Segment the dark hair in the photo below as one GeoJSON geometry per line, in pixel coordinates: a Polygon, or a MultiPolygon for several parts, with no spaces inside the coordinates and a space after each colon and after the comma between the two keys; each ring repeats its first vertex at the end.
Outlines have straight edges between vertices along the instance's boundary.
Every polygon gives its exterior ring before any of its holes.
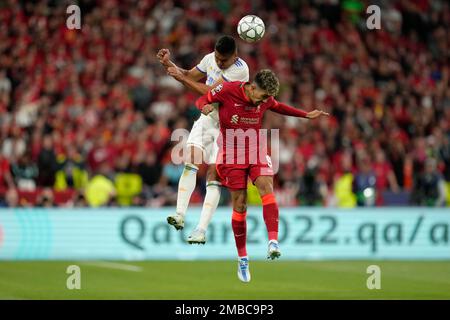
{"type": "Polygon", "coordinates": [[[220,54],[225,56],[229,56],[233,54],[236,50],[236,43],[234,38],[230,36],[226,35],[224,35],[219,38],[216,42],[215,47],[215,51],[216,51],[220,54]]]}
{"type": "Polygon", "coordinates": [[[267,91],[268,94],[272,96],[276,96],[278,94],[279,88],[279,81],[275,74],[270,70],[268,69],[261,69],[256,75],[254,81],[257,85],[260,88],[267,91]]]}

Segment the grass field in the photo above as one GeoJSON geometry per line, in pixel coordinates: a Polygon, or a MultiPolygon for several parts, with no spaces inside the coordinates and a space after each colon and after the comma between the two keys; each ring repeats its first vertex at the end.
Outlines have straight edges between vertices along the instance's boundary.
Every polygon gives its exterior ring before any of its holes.
{"type": "Polygon", "coordinates": [[[0,299],[450,299],[450,261],[417,262],[377,261],[342,261],[308,262],[285,261],[267,262],[251,262],[252,281],[247,284],[241,283],[236,276],[237,263],[233,261],[145,262],[59,262],[0,262],[0,299]],[[66,281],[69,276],[65,271],[70,264],[77,264],[81,270],[81,290],[67,290],[66,281]],[[366,273],[367,266],[374,264],[381,267],[381,290],[369,290],[366,286],[366,280],[370,275],[366,273]]]}

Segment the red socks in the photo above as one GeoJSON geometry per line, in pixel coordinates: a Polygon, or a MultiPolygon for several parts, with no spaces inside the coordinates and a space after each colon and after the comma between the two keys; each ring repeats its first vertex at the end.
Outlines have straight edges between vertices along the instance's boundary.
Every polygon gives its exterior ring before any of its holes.
{"type": "Polygon", "coordinates": [[[240,213],[233,210],[232,219],[232,228],[238,253],[238,256],[241,257],[247,256],[246,243],[246,212],[240,213]]]}
{"type": "MultiPolygon", "coordinates": [[[[278,240],[279,211],[277,203],[274,194],[270,193],[265,195],[262,197],[263,209],[263,217],[267,228],[269,241],[272,240],[278,240]]],[[[247,256],[246,243],[246,232],[247,234],[246,216],[247,212],[240,213],[233,210],[232,219],[232,228],[239,257],[247,256]]]]}
{"type": "Polygon", "coordinates": [[[278,235],[279,215],[279,211],[278,206],[274,194],[270,193],[263,196],[262,197],[263,211],[263,215],[266,226],[268,232],[268,236],[269,240],[278,240],[278,235]]]}

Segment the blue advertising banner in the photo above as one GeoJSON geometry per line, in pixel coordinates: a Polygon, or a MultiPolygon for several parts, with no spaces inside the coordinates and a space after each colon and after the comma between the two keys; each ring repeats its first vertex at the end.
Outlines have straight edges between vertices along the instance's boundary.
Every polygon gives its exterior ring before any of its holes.
{"type": "MultiPolygon", "coordinates": [[[[231,208],[219,208],[214,216],[207,234],[207,245],[188,245],[185,240],[198,221],[201,208],[191,208],[187,215],[185,228],[178,232],[166,223],[167,215],[174,212],[174,208],[82,209],[34,209],[0,209],[0,260],[72,260],[76,259],[147,260],[236,259],[236,252],[231,227],[231,208]]],[[[300,207],[296,208],[282,208],[280,214],[280,243],[283,259],[450,259],[450,243],[449,239],[450,215],[448,208],[437,209],[423,208],[397,208],[337,209],[300,207]]],[[[261,207],[250,207],[248,211],[247,229],[248,235],[248,254],[253,259],[266,259],[267,236],[261,207]]]]}

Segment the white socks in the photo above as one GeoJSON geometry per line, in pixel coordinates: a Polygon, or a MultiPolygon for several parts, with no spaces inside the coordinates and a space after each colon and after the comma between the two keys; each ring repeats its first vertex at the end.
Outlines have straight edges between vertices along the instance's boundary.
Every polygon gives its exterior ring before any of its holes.
{"type": "Polygon", "coordinates": [[[196,179],[198,167],[192,164],[186,164],[181,177],[180,178],[178,186],[177,202],[176,209],[176,213],[177,213],[183,216],[186,214],[187,208],[192,194],[195,188],[196,184],[196,179]]]}
{"type": "Polygon", "coordinates": [[[221,192],[221,186],[220,182],[216,181],[208,181],[206,188],[206,193],[202,209],[199,223],[197,227],[204,230],[207,230],[210,221],[218,206],[220,198],[221,192]]]}
{"type": "MultiPolygon", "coordinates": [[[[176,213],[185,216],[191,197],[196,185],[196,180],[198,167],[192,164],[186,164],[179,181],[177,198],[176,213]]],[[[219,204],[221,192],[221,183],[217,181],[207,182],[205,199],[203,205],[199,222],[197,228],[207,230],[209,223],[219,204]]]]}

